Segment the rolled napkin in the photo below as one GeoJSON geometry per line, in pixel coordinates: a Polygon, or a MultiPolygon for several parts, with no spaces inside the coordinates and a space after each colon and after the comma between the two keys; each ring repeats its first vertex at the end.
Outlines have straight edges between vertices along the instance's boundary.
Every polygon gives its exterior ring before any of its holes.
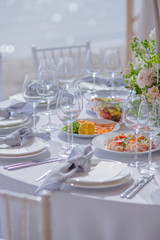
{"type": "Polygon", "coordinates": [[[5,137],[0,137],[0,145],[5,144],[11,146],[11,147],[20,146],[24,138],[34,137],[38,137],[42,138],[46,140],[50,139],[50,134],[48,132],[44,133],[34,133],[33,134],[32,129],[25,127],[18,129],[12,133],[5,137]]]}
{"type": "Polygon", "coordinates": [[[40,195],[41,191],[46,190],[54,191],[60,189],[61,185],[69,178],[73,176],[76,172],[85,171],[87,170],[89,164],[90,164],[92,156],[93,156],[93,151],[90,145],[84,146],[85,147],[76,145],[72,150],[70,155],[65,163],[61,163],[57,164],[47,176],[44,181],[38,188],[35,193],[36,195],[40,195]]]}
{"type": "Polygon", "coordinates": [[[0,107],[0,117],[7,118],[9,118],[11,116],[12,112],[13,112],[18,109],[20,109],[26,104],[24,102],[21,102],[14,104],[7,107],[0,107]]]}

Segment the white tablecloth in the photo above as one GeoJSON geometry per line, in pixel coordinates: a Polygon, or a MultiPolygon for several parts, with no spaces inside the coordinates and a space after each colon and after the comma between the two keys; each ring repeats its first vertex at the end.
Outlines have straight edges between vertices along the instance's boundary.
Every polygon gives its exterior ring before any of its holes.
{"type": "MultiPolygon", "coordinates": [[[[101,240],[105,239],[114,240],[160,240],[160,199],[156,201],[153,197],[155,190],[159,187],[160,181],[159,175],[142,189],[133,199],[123,199],[119,197],[120,193],[126,189],[131,183],[135,179],[139,177],[137,170],[133,168],[133,180],[126,184],[118,187],[102,189],[85,189],[75,188],[65,184],[62,186],[61,190],[54,193],[52,197],[53,239],[56,240],[81,240],[79,239],[88,240],[94,239],[101,240]]],[[[0,188],[25,193],[33,194],[37,187],[41,183],[33,181],[38,177],[53,167],[57,163],[53,163],[12,171],[8,171],[3,168],[4,165],[18,161],[0,159],[0,188]]],[[[66,134],[58,130],[52,132],[49,151],[40,157],[43,158],[50,155],[55,156],[62,150],[61,146],[67,142],[67,138],[66,134]]],[[[132,157],[108,153],[94,148],[94,154],[93,158],[100,158],[117,160],[123,162],[128,163],[132,157]]],[[[92,144],[92,139],[73,138],[75,143],[84,145],[89,143],[92,144]]],[[[88,111],[84,108],[84,109],[80,117],[96,118],[95,114],[88,111]]],[[[38,113],[40,117],[37,126],[40,127],[43,123],[47,121],[47,116],[40,113],[38,113]]],[[[153,161],[159,162],[160,158],[159,150],[153,154],[153,161]]],[[[52,121],[56,123],[60,123],[56,115],[52,115],[52,121]]],[[[147,161],[147,155],[143,155],[140,157],[143,161],[147,161]]],[[[40,159],[39,155],[33,159],[40,159]]],[[[123,124],[120,129],[124,129],[123,124]]],[[[8,102],[4,102],[4,105],[8,102]]]]}

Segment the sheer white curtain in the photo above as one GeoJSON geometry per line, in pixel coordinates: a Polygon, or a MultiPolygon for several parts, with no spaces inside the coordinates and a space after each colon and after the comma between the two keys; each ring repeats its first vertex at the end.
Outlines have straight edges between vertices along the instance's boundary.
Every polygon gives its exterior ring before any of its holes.
{"type": "MultiPolygon", "coordinates": [[[[137,24],[136,35],[139,39],[140,41],[145,39],[149,40],[149,35],[151,31],[154,27],[153,13],[152,0],[142,0],[142,5],[140,14],[138,20],[137,24]]],[[[156,0],[158,1],[159,8],[160,10],[160,0],[156,0]]]]}

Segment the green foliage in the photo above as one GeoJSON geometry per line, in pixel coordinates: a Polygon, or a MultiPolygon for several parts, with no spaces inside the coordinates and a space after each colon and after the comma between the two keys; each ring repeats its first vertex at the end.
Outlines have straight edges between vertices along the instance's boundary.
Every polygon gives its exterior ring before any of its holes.
{"type": "MultiPolygon", "coordinates": [[[[79,123],[75,121],[75,122],[72,123],[73,127],[73,132],[74,134],[78,134],[78,130],[80,125],[79,123]]],[[[67,132],[67,125],[66,125],[61,129],[65,132],[67,132]]],[[[69,132],[71,133],[71,125],[69,128],[69,132]]]]}

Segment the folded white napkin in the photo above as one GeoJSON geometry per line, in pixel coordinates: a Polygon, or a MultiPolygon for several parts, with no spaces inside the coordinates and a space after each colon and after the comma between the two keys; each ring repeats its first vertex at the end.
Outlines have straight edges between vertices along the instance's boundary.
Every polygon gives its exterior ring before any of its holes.
{"type": "Polygon", "coordinates": [[[69,178],[73,176],[76,172],[85,171],[86,171],[88,166],[91,161],[92,155],[93,155],[93,151],[90,145],[84,146],[80,146],[76,145],[71,152],[70,156],[69,157],[65,163],[60,163],[54,166],[54,167],[50,173],[47,176],[44,181],[38,188],[35,193],[37,195],[39,195],[40,194],[42,190],[47,190],[54,191],[60,189],[61,185],[69,178]]]}
{"type": "Polygon", "coordinates": [[[19,102],[14,104],[13,104],[7,107],[0,107],[0,117],[7,118],[9,118],[11,115],[11,113],[17,110],[22,108],[25,104],[24,102],[19,102]]]}
{"type": "Polygon", "coordinates": [[[46,140],[50,139],[50,134],[48,132],[40,133],[34,133],[33,134],[32,129],[26,127],[22,127],[24,128],[21,128],[15,131],[7,136],[3,137],[0,137],[0,145],[4,144],[8,145],[12,147],[16,146],[20,146],[24,138],[34,137],[38,137],[42,138],[46,140]]]}

